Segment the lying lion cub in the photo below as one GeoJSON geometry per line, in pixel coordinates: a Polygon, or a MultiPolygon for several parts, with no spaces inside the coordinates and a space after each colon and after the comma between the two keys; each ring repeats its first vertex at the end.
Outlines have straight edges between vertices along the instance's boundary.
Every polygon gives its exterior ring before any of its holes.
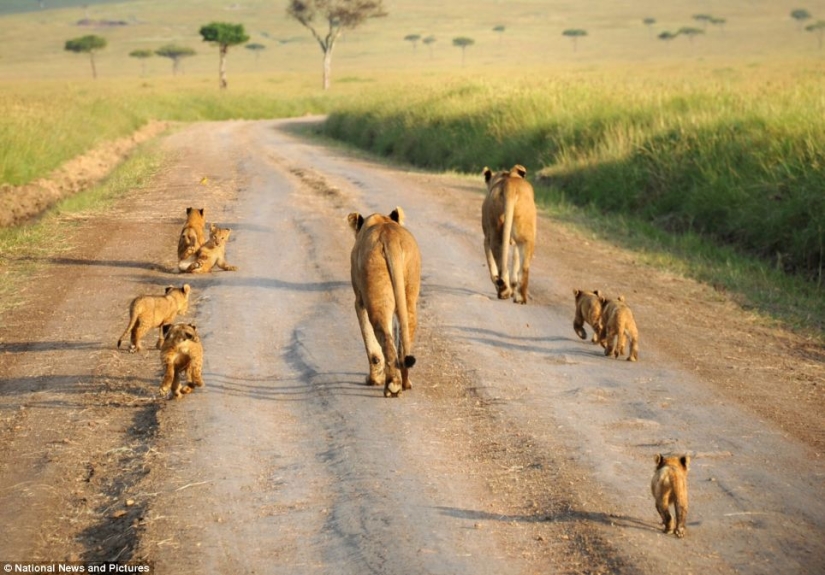
{"type": "Polygon", "coordinates": [[[221,228],[212,223],[210,226],[210,239],[198,249],[195,255],[195,261],[185,271],[191,273],[208,273],[216,266],[226,271],[236,271],[237,267],[227,263],[225,254],[226,244],[231,234],[231,228],[221,228]]]}
{"type": "Polygon", "coordinates": [[[403,226],[404,214],[402,208],[397,208],[388,216],[373,214],[365,218],[357,213],[350,213],[347,218],[356,238],[351,254],[351,277],[355,298],[355,307],[370,366],[367,383],[371,385],[383,384],[385,397],[398,396],[402,391],[411,389],[409,370],[416,362],[412,350],[417,325],[416,306],[419,293],[421,261],[418,245],[412,234],[403,226]],[[400,349],[396,347],[396,338],[393,327],[395,317],[397,319],[400,349]]]}
{"type": "Polygon", "coordinates": [[[655,458],[656,468],[651,483],[651,489],[655,502],[656,508],[660,515],[664,525],[663,530],[666,534],[673,533],[679,538],[685,537],[685,527],[688,510],[687,474],[689,469],[690,457],[686,455],[667,455],[657,454],[655,458]],[[669,510],[671,504],[675,509],[675,524],[669,510]]]}
{"type": "Polygon", "coordinates": [[[190,289],[189,284],[184,284],[180,289],[172,286],[167,287],[164,296],[139,296],[130,303],[130,323],[116,344],[119,349],[123,340],[131,331],[131,345],[129,351],[133,353],[142,349],[140,340],[151,328],[159,328],[159,337],[157,343],[157,348],[161,347],[164,341],[163,328],[171,323],[179,313],[184,315],[188,308],[190,289]]]}
{"type": "Polygon", "coordinates": [[[602,327],[600,337],[601,345],[605,347],[605,355],[617,358],[625,353],[626,336],[630,338],[630,347],[627,361],[638,361],[638,343],[639,337],[637,327],[631,310],[625,302],[624,296],[620,296],[614,300],[602,299],[602,327]]]}
{"type": "Polygon", "coordinates": [[[160,388],[161,395],[166,398],[179,398],[183,394],[188,394],[193,390],[193,386],[202,387],[204,383],[202,378],[203,350],[196,328],[193,324],[177,324],[164,327],[165,340],[161,350],[161,363],[164,370],[164,376],[160,388]],[[188,384],[181,388],[181,372],[185,372],[188,384]]]}
{"type": "Polygon", "coordinates": [[[584,327],[585,322],[593,328],[594,332],[591,341],[598,344],[602,325],[602,308],[601,295],[598,289],[590,292],[577,289],[573,290],[575,301],[575,310],[574,329],[577,335],[582,339],[586,339],[587,337],[584,327]]]}
{"type": "Polygon", "coordinates": [[[179,269],[184,272],[195,261],[194,257],[196,252],[204,243],[204,229],[205,225],[204,212],[204,208],[198,209],[190,207],[186,208],[187,219],[179,237],[178,252],[179,269]]]}

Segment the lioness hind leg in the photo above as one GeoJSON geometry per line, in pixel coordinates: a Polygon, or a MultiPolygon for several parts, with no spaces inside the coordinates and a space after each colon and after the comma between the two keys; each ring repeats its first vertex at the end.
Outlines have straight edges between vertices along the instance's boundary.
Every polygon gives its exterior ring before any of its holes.
{"type": "Polygon", "coordinates": [[[674,529],[673,524],[673,519],[670,513],[669,508],[666,502],[662,501],[656,501],[656,507],[661,517],[663,525],[663,532],[668,534],[673,532],[674,529]]]}
{"type": "Polygon", "coordinates": [[[382,349],[377,340],[374,329],[369,319],[366,308],[357,301],[355,301],[355,308],[367,355],[369,364],[369,373],[366,379],[366,385],[382,385],[386,382],[384,376],[385,370],[385,359],[382,349]]]}

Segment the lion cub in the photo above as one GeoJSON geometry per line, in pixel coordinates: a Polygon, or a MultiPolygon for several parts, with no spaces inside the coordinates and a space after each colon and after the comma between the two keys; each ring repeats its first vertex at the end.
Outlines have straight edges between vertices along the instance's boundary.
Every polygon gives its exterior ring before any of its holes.
{"type": "Polygon", "coordinates": [[[231,228],[221,228],[212,223],[210,226],[210,239],[198,249],[195,255],[195,260],[185,271],[191,273],[208,273],[216,266],[226,271],[236,271],[237,267],[227,263],[225,254],[226,244],[231,234],[231,228]]]}
{"type": "Polygon", "coordinates": [[[665,533],[675,533],[676,537],[681,538],[685,536],[686,530],[685,526],[688,510],[688,497],[687,476],[689,468],[690,457],[686,455],[667,455],[657,454],[655,457],[656,469],[651,481],[651,489],[655,502],[656,508],[662,519],[665,533]],[[675,525],[669,509],[672,504],[675,508],[675,525]]]}
{"type": "Polygon", "coordinates": [[[186,209],[187,219],[179,237],[178,250],[179,269],[182,271],[186,270],[194,261],[194,256],[197,251],[204,243],[204,233],[205,221],[203,208],[197,209],[189,207],[186,209]]]}
{"type": "Polygon", "coordinates": [[[165,340],[161,350],[161,363],[164,370],[164,376],[160,388],[161,395],[166,398],[179,398],[183,394],[188,394],[193,390],[193,386],[202,387],[204,383],[202,377],[203,355],[203,348],[195,325],[191,324],[164,325],[165,340]],[[181,388],[181,372],[185,373],[188,384],[181,388]]]}
{"type": "Polygon", "coordinates": [[[601,345],[605,347],[605,355],[617,358],[625,352],[626,337],[630,337],[630,346],[627,361],[638,361],[638,330],[630,307],[626,304],[624,296],[620,296],[614,300],[602,299],[602,325],[600,337],[601,345]]]}
{"type": "Polygon", "coordinates": [[[587,323],[593,328],[594,332],[591,341],[598,344],[602,327],[602,301],[600,291],[596,290],[589,292],[577,289],[573,290],[575,301],[575,310],[574,329],[577,335],[582,339],[586,339],[587,335],[583,325],[587,323]]]}
{"type": "Polygon", "coordinates": [[[165,295],[161,296],[139,296],[130,303],[130,323],[116,344],[119,349],[123,340],[131,331],[131,343],[129,351],[133,353],[142,350],[140,339],[152,328],[159,328],[159,337],[157,343],[157,349],[162,346],[164,339],[163,328],[171,323],[179,313],[184,315],[188,308],[190,287],[187,283],[180,288],[170,286],[166,288],[165,295]]]}

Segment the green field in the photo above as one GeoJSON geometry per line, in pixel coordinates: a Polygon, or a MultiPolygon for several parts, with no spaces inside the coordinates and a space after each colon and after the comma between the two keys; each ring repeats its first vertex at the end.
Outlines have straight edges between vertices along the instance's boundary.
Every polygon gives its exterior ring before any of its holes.
{"type": "Polygon", "coordinates": [[[0,29],[6,39],[0,51],[0,183],[21,184],[42,176],[83,150],[131,132],[151,119],[189,121],[331,113],[325,134],[400,161],[429,168],[477,174],[485,164],[495,168],[526,164],[549,211],[650,253],[650,261],[744,294],[741,299],[787,321],[822,332],[824,318],[825,209],[825,48],[789,14],[806,6],[815,20],[825,19],[825,5],[771,0],[729,0],[724,7],[687,0],[611,2],[461,0],[451,4],[384,0],[388,15],[345,34],[334,51],[332,91],[321,91],[321,52],[307,31],[286,16],[286,2],[208,0],[101,2],[45,1],[45,10],[35,1],[8,0],[0,9],[0,29]],[[201,42],[198,27],[213,20],[244,24],[253,41],[267,46],[258,56],[240,46],[230,49],[228,63],[229,90],[217,90],[217,49],[201,42]],[[169,42],[192,47],[198,54],[183,61],[183,75],[173,76],[171,61],[155,56],[143,64],[127,54],[138,48],[155,49],[169,42]],[[99,78],[93,81],[88,57],[64,51],[65,40],[91,33],[105,37],[109,45],[95,57],[99,78]],[[682,36],[666,43],[656,34],[687,26],[703,29],[692,41],[682,36]],[[725,20],[724,25],[704,25],[692,17],[702,12],[725,20]],[[437,38],[429,47],[403,40],[408,33],[437,38]],[[588,31],[575,45],[562,32],[573,27],[588,31]],[[464,53],[451,42],[459,35],[476,41],[464,53]],[[641,21],[648,16],[657,20],[650,28],[641,21]],[[82,18],[97,25],[78,25],[82,18]]]}

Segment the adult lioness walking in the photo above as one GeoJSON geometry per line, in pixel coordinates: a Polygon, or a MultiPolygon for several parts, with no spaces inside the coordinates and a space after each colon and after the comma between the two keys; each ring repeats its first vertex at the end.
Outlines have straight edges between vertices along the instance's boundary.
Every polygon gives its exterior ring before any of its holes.
{"type": "Polygon", "coordinates": [[[499,299],[507,299],[513,294],[515,303],[526,304],[528,297],[529,269],[535,247],[536,233],[536,211],[533,187],[524,178],[527,169],[520,165],[515,165],[511,170],[494,173],[486,166],[483,172],[488,189],[488,193],[482,205],[482,225],[484,236],[484,247],[491,279],[497,290],[499,299]],[[516,244],[510,259],[510,245],[516,244]]]}
{"type": "Polygon", "coordinates": [[[398,207],[388,216],[373,214],[365,218],[357,213],[348,214],[348,221],[355,233],[356,240],[351,253],[351,277],[355,298],[355,307],[370,366],[367,383],[372,385],[384,384],[385,398],[411,388],[409,370],[415,363],[412,349],[417,323],[416,308],[420,287],[420,253],[415,237],[403,226],[404,212],[398,207]],[[400,336],[400,349],[396,349],[393,327],[393,317],[397,317],[400,336]]]}

